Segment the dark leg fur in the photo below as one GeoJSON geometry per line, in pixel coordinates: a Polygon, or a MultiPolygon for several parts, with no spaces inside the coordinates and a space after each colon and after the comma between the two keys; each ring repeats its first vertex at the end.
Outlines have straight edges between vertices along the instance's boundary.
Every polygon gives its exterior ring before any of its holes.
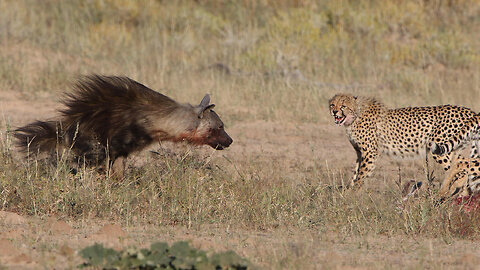
{"type": "Polygon", "coordinates": [[[147,132],[144,128],[134,123],[132,123],[125,129],[121,132],[117,133],[108,143],[107,141],[109,153],[112,160],[115,160],[120,157],[127,157],[129,153],[142,149],[146,146],[153,142],[153,139],[147,132]]]}
{"type": "Polygon", "coordinates": [[[85,133],[77,133],[70,130],[69,133],[68,145],[77,156],[83,158],[87,165],[92,165],[94,166],[102,163],[106,160],[107,156],[107,152],[105,147],[99,142],[94,134],[85,133]]]}

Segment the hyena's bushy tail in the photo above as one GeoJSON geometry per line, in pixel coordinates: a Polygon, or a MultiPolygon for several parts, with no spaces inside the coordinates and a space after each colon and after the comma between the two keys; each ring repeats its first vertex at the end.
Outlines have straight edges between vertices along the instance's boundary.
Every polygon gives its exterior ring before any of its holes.
{"type": "Polygon", "coordinates": [[[47,152],[56,149],[57,144],[61,141],[62,133],[61,123],[58,121],[36,121],[25,126],[19,128],[14,131],[14,136],[16,139],[16,146],[20,148],[20,150],[28,154],[36,154],[40,152],[47,152]]]}

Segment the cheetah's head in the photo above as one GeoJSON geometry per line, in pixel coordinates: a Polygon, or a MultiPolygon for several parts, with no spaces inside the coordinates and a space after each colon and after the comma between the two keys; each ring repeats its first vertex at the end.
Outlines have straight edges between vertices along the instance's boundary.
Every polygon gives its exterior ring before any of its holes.
{"type": "Polygon", "coordinates": [[[348,126],[352,124],[355,120],[357,116],[356,112],[357,104],[357,97],[349,94],[338,94],[329,100],[329,105],[330,113],[334,118],[335,124],[340,125],[348,126]]]}

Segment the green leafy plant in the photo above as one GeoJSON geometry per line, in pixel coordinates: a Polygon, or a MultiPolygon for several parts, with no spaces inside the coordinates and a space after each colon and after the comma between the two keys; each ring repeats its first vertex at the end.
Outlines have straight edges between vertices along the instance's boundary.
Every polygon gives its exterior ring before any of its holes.
{"type": "Polygon", "coordinates": [[[218,270],[223,269],[253,269],[253,267],[247,259],[241,257],[232,251],[217,253],[208,256],[206,252],[189,246],[188,242],[182,241],[174,243],[170,248],[165,242],[158,242],[151,245],[150,249],[144,249],[128,248],[122,251],[116,251],[110,248],[106,248],[101,244],[97,244],[87,247],[80,251],[80,255],[86,260],[79,268],[94,267],[98,267],[104,269],[182,269],[196,269],[201,270],[214,269],[218,270]]]}

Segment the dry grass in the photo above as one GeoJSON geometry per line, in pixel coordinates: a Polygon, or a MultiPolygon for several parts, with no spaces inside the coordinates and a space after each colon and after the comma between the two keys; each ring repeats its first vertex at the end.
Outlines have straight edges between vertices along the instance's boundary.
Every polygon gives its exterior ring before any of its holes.
{"type": "MultiPolygon", "coordinates": [[[[326,100],[336,92],[347,92],[378,97],[392,107],[449,103],[467,106],[479,111],[480,85],[480,3],[476,1],[308,1],[116,1],[110,0],[68,1],[0,0],[0,93],[20,93],[22,99],[32,104],[55,99],[79,74],[98,73],[127,75],[180,101],[199,102],[205,91],[211,94],[228,129],[257,121],[275,124],[280,130],[286,125],[324,127],[332,121],[327,114],[326,100]]],[[[400,189],[394,183],[398,176],[394,165],[385,165],[360,192],[340,191],[334,187],[349,178],[354,153],[335,153],[312,145],[312,155],[321,158],[308,160],[303,155],[297,163],[281,157],[292,154],[275,151],[253,155],[235,152],[231,155],[168,145],[157,154],[146,152],[135,157],[140,166],[132,162],[127,179],[115,182],[91,169],[80,170],[77,175],[72,175],[60,156],[57,167],[40,161],[21,161],[13,148],[8,130],[38,115],[11,115],[3,111],[0,123],[0,209],[33,216],[58,215],[73,220],[113,220],[126,225],[149,224],[156,226],[183,226],[199,230],[212,224],[254,233],[267,230],[309,230],[334,234],[342,238],[353,237],[436,238],[448,243],[463,238],[478,238],[479,218],[436,202],[433,189],[399,208],[400,189]]],[[[292,268],[317,264],[306,248],[278,259],[273,253],[248,254],[267,268],[292,268]]],[[[318,138],[327,142],[334,136],[330,129],[304,133],[303,141],[310,142],[318,138]]],[[[234,144],[255,144],[241,137],[249,132],[238,127],[234,144]]],[[[421,177],[424,169],[418,164],[404,171],[410,177],[421,177]]],[[[350,149],[346,138],[342,138],[340,147],[327,149],[350,149]]],[[[389,266],[357,262],[350,265],[373,267],[389,266]]],[[[426,267],[421,262],[408,267],[426,267]]],[[[280,250],[289,254],[290,248],[280,250]]]]}

